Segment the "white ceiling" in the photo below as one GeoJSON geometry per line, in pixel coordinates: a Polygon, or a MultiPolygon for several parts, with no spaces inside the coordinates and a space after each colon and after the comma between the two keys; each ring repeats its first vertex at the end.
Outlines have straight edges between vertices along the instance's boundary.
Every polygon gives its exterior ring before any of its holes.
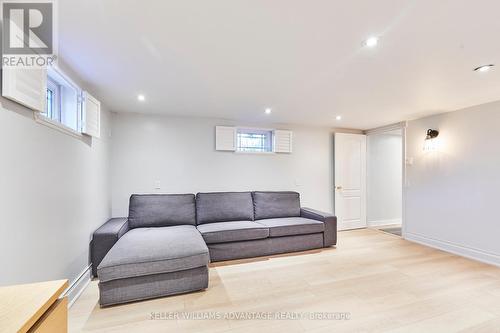
{"type": "Polygon", "coordinates": [[[102,101],[113,111],[229,118],[245,122],[268,121],[366,129],[428,114],[452,110],[500,99],[500,1],[496,0],[363,0],[155,0],[59,0],[59,55],[89,84],[94,87],[102,101]],[[372,35],[380,36],[379,46],[374,49],[363,48],[362,41],[372,35]],[[487,73],[472,72],[473,67],[497,62],[497,68],[487,73]],[[136,100],[139,93],[145,94],[146,102],[141,103],[136,100]],[[272,115],[266,116],[263,110],[268,106],[273,108],[272,115]],[[342,115],[342,121],[335,121],[335,115],[342,115]]]}

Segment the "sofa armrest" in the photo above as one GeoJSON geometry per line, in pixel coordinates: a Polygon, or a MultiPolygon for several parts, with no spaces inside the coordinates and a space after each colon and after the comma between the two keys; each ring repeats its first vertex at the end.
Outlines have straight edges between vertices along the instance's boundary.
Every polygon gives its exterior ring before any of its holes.
{"type": "Polygon", "coordinates": [[[332,214],[322,212],[308,208],[301,208],[301,217],[317,220],[323,222],[325,226],[324,237],[324,247],[328,247],[336,245],[337,241],[337,218],[332,214]]]}
{"type": "Polygon", "coordinates": [[[112,218],[105,223],[94,232],[91,244],[91,250],[92,272],[93,276],[97,277],[97,268],[105,256],[117,241],[121,237],[129,230],[128,222],[128,218],[112,218]]]}

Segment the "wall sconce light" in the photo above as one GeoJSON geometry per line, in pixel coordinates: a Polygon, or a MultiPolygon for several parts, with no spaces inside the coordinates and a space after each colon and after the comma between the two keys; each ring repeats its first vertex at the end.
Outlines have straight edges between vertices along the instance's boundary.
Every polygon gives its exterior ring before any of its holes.
{"type": "Polygon", "coordinates": [[[439,131],[431,129],[428,129],[427,132],[424,144],[424,151],[436,151],[438,148],[437,138],[439,134],[439,131]]]}

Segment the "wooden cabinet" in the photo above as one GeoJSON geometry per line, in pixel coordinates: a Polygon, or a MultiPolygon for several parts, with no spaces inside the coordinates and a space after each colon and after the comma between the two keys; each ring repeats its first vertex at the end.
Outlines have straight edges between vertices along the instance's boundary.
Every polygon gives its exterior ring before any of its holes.
{"type": "Polygon", "coordinates": [[[0,333],[26,332],[33,333],[67,333],[68,304],[67,297],[62,297],[63,292],[68,286],[68,280],[60,280],[46,282],[3,287],[0,288],[0,333]]]}

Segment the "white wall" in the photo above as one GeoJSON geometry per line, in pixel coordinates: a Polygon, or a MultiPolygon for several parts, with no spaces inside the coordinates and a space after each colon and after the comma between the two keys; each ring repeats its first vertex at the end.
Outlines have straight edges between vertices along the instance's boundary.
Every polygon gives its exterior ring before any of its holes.
{"type": "Polygon", "coordinates": [[[367,135],[368,148],[367,169],[368,190],[367,195],[367,215],[368,225],[372,226],[399,223],[401,223],[402,215],[402,165],[403,161],[402,142],[403,142],[401,129],[392,132],[379,134],[367,135]]]}
{"type": "Polygon", "coordinates": [[[500,229],[499,206],[500,172],[500,101],[441,115],[411,121],[407,130],[407,157],[414,157],[414,164],[407,167],[408,186],[406,197],[406,237],[411,239],[485,261],[500,264],[500,229]],[[438,139],[441,145],[440,151],[423,153],[423,146],[426,130],[430,128],[440,130],[438,139]]]}
{"type": "MultiPolygon", "coordinates": [[[[300,192],[303,205],[330,212],[333,210],[333,132],[328,128],[282,127],[294,131],[293,154],[247,154],[215,151],[215,125],[232,125],[255,126],[255,124],[241,123],[236,124],[228,121],[203,118],[187,118],[119,113],[113,113],[112,132],[111,178],[112,184],[113,216],[128,216],[128,199],[132,193],[195,193],[205,191],[283,190],[292,190],[300,192]],[[156,180],[160,181],[162,186],[160,190],[154,189],[156,180]]],[[[267,127],[259,123],[257,127],[267,127]]]]}
{"type": "Polygon", "coordinates": [[[111,204],[108,177],[109,139],[106,134],[109,127],[110,114],[103,110],[102,115],[102,139],[78,139],[36,122],[33,118],[33,112],[4,98],[0,98],[0,210],[1,214],[0,231],[0,285],[16,284],[58,279],[66,279],[75,280],[89,264],[89,243],[91,235],[96,228],[107,220],[111,212],[111,204]]]}

